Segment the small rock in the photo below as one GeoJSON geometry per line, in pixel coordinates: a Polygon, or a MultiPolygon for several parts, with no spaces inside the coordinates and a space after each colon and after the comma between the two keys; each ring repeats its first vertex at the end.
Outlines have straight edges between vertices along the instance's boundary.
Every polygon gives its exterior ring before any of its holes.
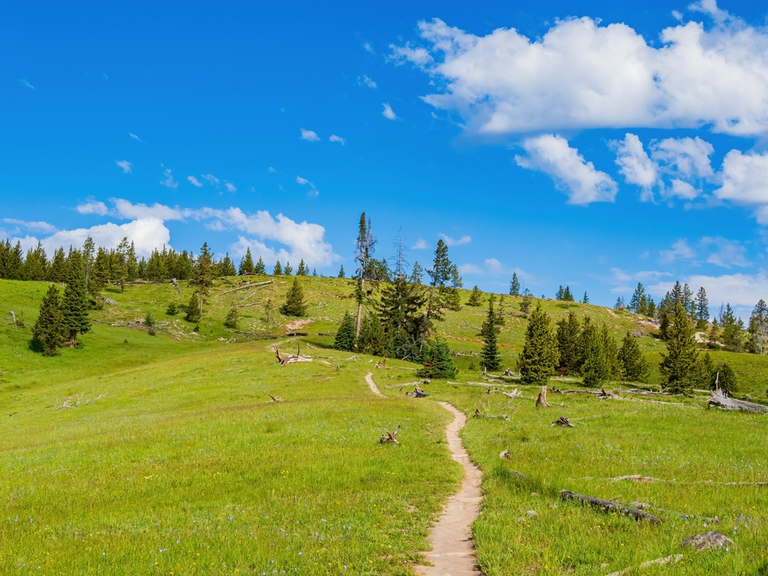
{"type": "Polygon", "coordinates": [[[735,544],[733,540],[716,531],[711,531],[706,533],[685,538],[680,545],[682,547],[689,547],[698,552],[725,547],[729,549],[733,548],[735,544]]]}
{"type": "Polygon", "coordinates": [[[104,299],[104,303],[107,305],[115,305],[118,303],[112,299],[107,297],[107,298],[104,299]]]}
{"type": "Polygon", "coordinates": [[[510,450],[506,449],[499,454],[499,458],[506,459],[510,458],[511,456],[510,450]]]}
{"type": "Polygon", "coordinates": [[[528,510],[526,513],[527,517],[528,516],[534,517],[539,515],[538,514],[535,510],[528,510]]]}

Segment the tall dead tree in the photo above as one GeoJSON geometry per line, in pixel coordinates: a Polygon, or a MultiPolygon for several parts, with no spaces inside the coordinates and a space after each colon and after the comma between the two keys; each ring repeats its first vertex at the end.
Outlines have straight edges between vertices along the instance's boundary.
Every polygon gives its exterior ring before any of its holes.
{"type": "Polygon", "coordinates": [[[359,336],[362,318],[362,312],[363,302],[365,298],[365,282],[368,276],[368,268],[369,260],[374,251],[376,242],[372,234],[370,217],[366,222],[365,212],[362,212],[360,217],[358,238],[356,244],[356,251],[355,260],[359,265],[356,271],[358,279],[357,293],[358,309],[356,319],[355,338],[359,336]]]}

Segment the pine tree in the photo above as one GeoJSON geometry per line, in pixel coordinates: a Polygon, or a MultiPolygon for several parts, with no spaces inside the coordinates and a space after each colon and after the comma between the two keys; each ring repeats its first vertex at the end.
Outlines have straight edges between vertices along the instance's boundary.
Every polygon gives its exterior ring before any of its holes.
{"type": "Polygon", "coordinates": [[[717,369],[717,380],[719,388],[729,394],[733,392],[737,391],[738,387],[735,373],[731,367],[723,361],[717,369]]]}
{"type": "Polygon", "coordinates": [[[85,241],[81,253],[81,257],[84,273],[84,281],[87,289],[90,285],[90,278],[91,272],[94,262],[94,256],[96,249],[94,240],[89,235],[85,241]]]}
{"type": "Polygon", "coordinates": [[[652,297],[648,295],[647,300],[646,315],[649,317],[654,318],[655,316],[657,307],[652,297]]]}
{"type": "Polygon", "coordinates": [[[273,269],[272,275],[275,276],[279,276],[283,275],[283,271],[279,260],[277,260],[273,269]]]}
{"type": "Polygon", "coordinates": [[[513,272],[513,276],[510,285],[509,295],[514,296],[520,296],[521,285],[517,276],[516,272],[513,272]]]}
{"type": "Polygon", "coordinates": [[[530,311],[530,307],[532,302],[532,298],[530,293],[527,287],[524,292],[523,298],[520,305],[520,310],[524,317],[527,317],[530,311]]]}
{"type": "Polygon", "coordinates": [[[645,296],[645,290],[641,282],[638,282],[637,286],[630,300],[629,309],[633,312],[637,313],[641,313],[642,304],[642,300],[645,296]]]}
{"type": "Polygon", "coordinates": [[[255,273],[255,269],[250,249],[248,246],[247,248],[245,256],[241,259],[239,269],[239,275],[252,275],[255,273]]]}
{"type": "Polygon", "coordinates": [[[453,264],[451,272],[451,285],[445,299],[446,306],[451,310],[456,311],[460,311],[461,307],[461,297],[460,290],[463,286],[462,278],[459,274],[458,267],[453,264]]]}
{"type": "Polygon", "coordinates": [[[764,300],[760,299],[750,315],[748,327],[748,348],[750,352],[763,355],[764,347],[765,343],[768,338],[768,306],[764,300]]]}
{"type": "MultiPolygon", "coordinates": [[[[493,320],[487,315],[481,326],[479,336],[484,340],[486,340],[492,327],[497,335],[500,331],[500,326],[498,323],[498,315],[495,311],[493,320]]],[[[489,306],[491,310],[495,310],[495,295],[490,293],[489,300],[489,306]]]]}
{"type": "Polygon", "coordinates": [[[447,379],[456,377],[458,371],[450,354],[450,350],[447,341],[443,338],[437,336],[434,338],[428,339],[425,343],[422,356],[423,367],[416,372],[417,377],[436,379],[447,379]]]}
{"type": "Polygon", "coordinates": [[[237,329],[239,321],[239,311],[236,305],[233,304],[228,311],[227,315],[225,319],[224,324],[227,328],[233,329],[237,329]]]}
{"type": "Polygon", "coordinates": [[[363,319],[359,335],[356,342],[357,348],[360,352],[372,355],[383,356],[387,354],[388,348],[386,334],[379,318],[376,314],[370,313],[365,313],[363,319]]]}
{"type": "Polygon", "coordinates": [[[696,330],[703,331],[707,329],[708,321],[710,316],[707,295],[704,287],[700,287],[695,299],[696,323],[696,330]]]}
{"type": "Polygon", "coordinates": [[[113,283],[114,282],[119,285],[121,289],[121,293],[123,293],[128,276],[128,265],[127,260],[129,248],[127,237],[124,237],[118,245],[115,251],[113,261],[111,267],[113,283]]]}
{"type": "Polygon", "coordinates": [[[178,280],[188,280],[193,278],[194,272],[193,262],[188,252],[184,250],[175,261],[173,271],[173,276],[178,280]]]}
{"type": "Polygon", "coordinates": [[[307,305],[304,299],[303,289],[300,281],[298,277],[294,277],[293,283],[286,296],[286,300],[284,304],[280,309],[280,313],[290,316],[301,317],[306,315],[307,309],[307,305]]]}
{"type": "Polygon", "coordinates": [[[518,359],[518,368],[523,382],[528,383],[545,381],[553,374],[558,361],[557,341],[551,326],[551,321],[539,303],[532,313],[526,329],[524,348],[518,359]]]}
{"type": "Polygon", "coordinates": [[[505,308],[504,301],[504,295],[501,295],[499,301],[499,305],[497,309],[496,322],[497,326],[505,326],[506,324],[505,308]]]}
{"type": "Polygon", "coordinates": [[[20,243],[18,240],[14,247],[9,247],[6,257],[4,277],[7,279],[18,280],[22,280],[23,276],[24,254],[20,243]]]}
{"type": "Polygon", "coordinates": [[[78,250],[70,249],[68,260],[69,265],[65,279],[65,285],[62,308],[64,327],[69,340],[70,348],[75,347],[78,334],[83,334],[89,331],[91,326],[89,315],[89,308],[82,253],[78,250]]]}
{"type": "Polygon", "coordinates": [[[235,266],[229,256],[227,251],[225,256],[220,265],[219,275],[224,277],[235,276],[236,272],[235,266]]]}
{"type": "Polygon", "coordinates": [[[581,328],[580,324],[574,312],[570,311],[567,318],[561,319],[557,324],[557,328],[556,335],[559,359],[559,369],[563,375],[574,375],[579,373],[580,361],[581,355],[579,351],[581,328]]]}
{"type": "Polygon", "coordinates": [[[132,240],[126,254],[126,270],[127,280],[130,281],[136,280],[139,276],[138,263],[135,252],[135,246],[132,240]]]}
{"type": "Polygon", "coordinates": [[[416,261],[413,266],[411,275],[410,280],[413,284],[417,284],[418,285],[422,284],[424,273],[423,267],[416,261]]]}
{"type": "Polygon", "coordinates": [[[372,233],[372,228],[370,219],[366,220],[365,212],[362,212],[359,220],[358,235],[356,242],[355,261],[359,264],[355,272],[357,280],[357,288],[355,294],[357,301],[356,327],[355,332],[357,338],[359,336],[363,317],[363,305],[366,294],[366,280],[368,279],[369,265],[369,259],[374,253],[376,241],[372,233]]]}
{"type": "Polygon", "coordinates": [[[54,285],[50,285],[40,307],[38,318],[32,330],[34,347],[41,350],[44,356],[53,356],[59,354],[58,348],[62,346],[64,342],[64,322],[62,313],[58,288],[54,285]]]}
{"type": "Polygon", "coordinates": [[[196,259],[193,271],[193,281],[200,296],[199,307],[200,317],[202,317],[203,309],[203,303],[206,295],[208,294],[214,283],[213,265],[212,256],[206,242],[201,248],[200,254],[196,259]]]}
{"type": "Polygon", "coordinates": [[[568,285],[567,284],[563,293],[563,297],[562,300],[564,301],[571,302],[575,301],[572,293],[568,285]]]}
{"type": "Polygon", "coordinates": [[[625,302],[622,296],[619,296],[614,306],[614,309],[619,310],[624,310],[626,306],[625,307],[625,302]]]}
{"type": "Polygon", "coordinates": [[[587,292],[585,291],[582,301],[583,304],[589,304],[589,298],[587,292]]]}
{"type": "Polygon", "coordinates": [[[482,305],[482,293],[479,289],[477,285],[475,285],[471,293],[467,303],[468,306],[478,307],[482,305]]]}
{"type": "Polygon", "coordinates": [[[618,358],[619,349],[618,348],[615,340],[611,334],[606,324],[602,324],[600,332],[600,336],[602,343],[603,353],[609,373],[609,378],[619,379],[621,375],[621,365],[618,358]]]}
{"type": "Polygon", "coordinates": [[[587,335],[584,352],[584,359],[581,368],[584,385],[591,387],[599,387],[610,378],[610,366],[605,354],[604,345],[604,340],[597,330],[591,330],[587,335]]]}
{"type": "Polygon", "coordinates": [[[343,265],[343,263],[340,267],[337,277],[340,278],[345,278],[345,273],[343,265]]]}
{"type": "Polygon", "coordinates": [[[484,342],[481,352],[482,363],[486,370],[491,371],[498,371],[501,367],[501,357],[498,349],[497,338],[496,315],[494,309],[494,299],[493,295],[489,298],[488,311],[486,321],[484,325],[484,332],[483,336],[484,342]]]}
{"type": "Polygon", "coordinates": [[[420,348],[423,335],[426,329],[424,306],[427,300],[425,288],[418,284],[410,283],[402,276],[383,286],[380,302],[377,306],[377,310],[384,328],[392,355],[399,359],[415,361],[420,357],[420,348]]]}
{"type": "Polygon", "coordinates": [[[627,331],[618,354],[618,358],[621,366],[621,379],[634,382],[647,382],[649,375],[649,367],[635,338],[627,331]]]}
{"type": "Polygon", "coordinates": [[[562,285],[559,285],[558,291],[556,292],[555,299],[559,301],[565,300],[564,299],[564,293],[565,293],[562,285]]]}
{"type": "Polygon", "coordinates": [[[694,335],[694,329],[690,321],[688,314],[682,303],[678,301],[675,305],[673,313],[672,323],[669,329],[669,337],[666,343],[668,353],[662,353],[662,361],[659,367],[662,378],[662,386],[665,390],[676,393],[689,391],[692,386],[695,367],[698,355],[694,335]]]}
{"type": "Polygon", "coordinates": [[[452,277],[453,265],[448,256],[448,245],[441,239],[439,239],[434,253],[433,266],[427,273],[431,280],[430,285],[429,297],[427,302],[426,319],[428,325],[432,320],[441,321],[443,317],[441,310],[444,301],[447,284],[452,277]]]}
{"type": "Polygon", "coordinates": [[[348,351],[353,351],[355,348],[355,318],[346,312],[337,332],[334,341],[334,349],[348,351]]]}
{"type": "Polygon", "coordinates": [[[729,303],[727,304],[720,320],[722,331],[720,338],[721,342],[725,345],[728,350],[735,352],[740,352],[743,344],[743,323],[741,319],[736,319],[734,312],[729,303]]]}
{"type": "Polygon", "coordinates": [[[313,268],[312,276],[314,277],[318,277],[318,272],[317,274],[316,268],[313,268]]]}
{"type": "Polygon", "coordinates": [[[99,247],[97,251],[97,255],[93,263],[88,288],[91,294],[97,299],[101,292],[111,279],[110,261],[109,254],[103,247],[99,247]]]}
{"type": "Polygon", "coordinates": [[[694,367],[691,380],[692,380],[693,385],[700,389],[709,390],[714,390],[717,375],[717,371],[708,351],[707,353],[699,356],[694,367]]]}
{"type": "Polygon", "coordinates": [[[48,271],[48,280],[52,282],[59,283],[63,282],[67,266],[66,257],[63,248],[61,247],[55,250],[53,259],[48,271]]]}
{"type": "Polygon", "coordinates": [[[305,263],[303,259],[301,259],[297,271],[297,275],[300,276],[308,276],[308,270],[305,263]]]}
{"type": "Polygon", "coordinates": [[[261,255],[260,255],[254,267],[253,274],[256,275],[265,275],[266,273],[266,267],[261,255]]]}
{"type": "Polygon", "coordinates": [[[39,240],[35,250],[29,250],[25,259],[23,269],[23,279],[30,281],[42,281],[46,279],[48,270],[48,265],[47,256],[41,242],[39,240]]]}
{"type": "Polygon", "coordinates": [[[185,320],[191,323],[196,323],[200,321],[201,317],[201,307],[200,298],[197,292],[193,292],[190,297],[189,303],[187,305],[185,320]]]}
{"type": "Polygon", "coordinates": [[[283,275],[288,276],[292,275],[293,271],[293,269],[289,261],[286,261],[286,263],[283,269],[283,275]]]}

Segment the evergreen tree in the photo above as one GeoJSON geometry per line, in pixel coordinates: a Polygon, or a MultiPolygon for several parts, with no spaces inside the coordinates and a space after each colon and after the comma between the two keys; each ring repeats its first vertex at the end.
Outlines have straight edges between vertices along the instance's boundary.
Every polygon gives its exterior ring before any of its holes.
{"type": "Polygon", "coordinates": [[[614,306],[614,309],[619,310],[624,310],[626,306],[625,307],[625,302],[622,296],[619,296],[614,306]]]}
{"type": "Polygon", "coordinates": [[[273,269],[272,275],[275,276],[279,276],[283,275],[283,271],[279,260],[277,260],[273,269]]]}
{"type": "Polygon", "coordinates": [[[32,330],[33,338],[33,346],[41,350],[44,356],[53,356],[59,354],[58,348],[62,346],[64,342],[64,322],[60,304],[59,289],[54,285],[50,285],[48,290],[41,304],[38,318],[32,330]]]}
{"type": "Polygon", "coordinates": [[[286,300],[284,304],[280,309],[280,313],[290,316],[301,317],[306,315],[307,311],[307,305],[304,299],[304,295],[302,286],[298,277],[294,277],[293,283],[286,296],[286,300]]]}
{"type": "Polygon", "coordinates": [[[545,381],[553,374],[558,362],[557,340],[551,326],[551,322],[548,316],[538,304],[532,313],[526,329],[524,348],[518,359],[518,368],[523,382],[528,383],[545,381]]]}
{"type": "Polygon", "coordinates": [[[697,353],[694,335],[694,329],[689,319],[688,312],[679,300],[675,305],[667,343],[667,353],[662,353],[662,361],[659,368],[662,378],[662,387],[666,390],[673,393],[686,392],[692,387],[698,353],[697,353]]]}
{"type": "MultiPolygon", "coordinates": [[[[498,323],[498,315],[495,311],[493,320],[487,315],[481,326],[479,336],[485,340],[489,337],[489,332],[492,328],[497,335],[500,331],[500,326],[498,323]]],[[[489,300],[489,308],[494,311],[495,308],[495,295],[490,293],[489,300]]]]}
{"type": "Polygon", "coordinates": [[[618,348],[615,340],[611,334],[606,324],[602,324],[600,332],[600,336],[603,350],[603,354],[605,359],[609,374],[609,378],[619,379],[621,375],[621,365],[618,358],[619,349],[618,348]]]}
{"type": "Polygon", "coordinates": [[[583,304],[589,304],[589,298],[587,292],[585,291],[582,301],[583,304]]]}
{"type": "Polygon", "coordinates": [[[586,386],[593,387],[597,387],[601,386],[609,379],[611,374],[608,360],[606,357],[604,347],[604,340],[601,335],[597,330],[587,331],[586,345],[584,352],[584,360],[581,367],[581,371],[583,378],[583,382],[586,386]]]}
{"type": "Polygon", "coordinates": [[[652,318],[655,317],[656,309],[656,305],[652,297],[648,295],[647,300],[646,315],[652,318]]]}
{"type": "Polygon", "coordinates": [[[641,315],[647,316],[648,304],[648,296],[645,294],[643,294],[640,299],[640,303],[638,307],[636,312],[641,315]]]}
{"type": "Polygon", "coordinates": [[[252,275],[255,273],[255,269],[250,249],[248,246],[245,256],[241,259],[239,269],[239,275],[252,275]]]}
{"type": "Polygon", "coordinates": [[[316,268],[313,268],[312,276],[314,277],[318,277],[318,272],[317,274],[316,268]]]}
{"type": "Polygon", "coordinates": [[[568,285],[567,284],[563,293],[563,297],[562,300],[564,301],[571,302],[575,301],[572,293],[568,285]]]}
{"type": "Polygon", "coordinates": [[[717,371],[708,351],[707,353],[699,356],[695,365],[691,378],[693,385],[700,389],[709,390],[714,390],[717,375],[717,371]]]}
{"type": "Polygon", "coordinates": [[[253,274],[256,275],[265,275],[266,273],[266,267],[261,255],[260,255],[254,267],[253,274]]]}
{"type": "Polygon", "coordinates": [[[448,247],[442,238],[439,239],[435,250],[432,269],[428,270],[427,273],[431,280],[426,312],[425,318],[426,328],[422,337],[421,347],[423,349],[424,339],[432,327],[432,321],[443,321],[443,315],[441,311],[444,302],[446,286],[452,275],[453,264],[448,257],[448,247]]]}
{"type": "Polygon", "coordinates": [[[642,313],[642,300],[646,296],[644,288],[641,282],[638,282],[637,286],[630,300],[629,309],[633,312],[638,313],[642,313]]]}
{"type": "Polygon", "coordinates": [[[497,326],[502,326],[506,325],[505,309],[504,300],[504,295],[501,295],[499,301],[499,305],[497,310],[497,314],[496,321],[497,326]]]}
{"type": "Polygon", "coordinates": [[[333,347],[338,350],[351,351],[355,350],[355,318],[346,312],[336,334],[333,347]]]}
{"type": "Polygon", "coordinates": [[[579,373],[581,355],[579,349],[581,343],[580,339],[581,327],[575,313],[570,311],[567,318],[564,318],[558,321],[556,335],[559,360],[559,369],[563,375],[574,375],[579,373]]]}
{"type": "Polygon", "coordinates": [[[48,265],[47,256],[41,242],[39,240],[35,250],[29,250],[25,259],[23,270],[23,279],[30,281],[42,281],[46,279],[48,270],[48,265]]]}
{"type": "Polygon", "coordinates": [[[10,247],[10,243],[7,241],[7,253],[4,268],[4,278],[15,280],[22,280],[23,276],[24,254],[20,243],[18,240],[14,247],[10,247]]]}
{"type": "Polygon", "coordinates": [[[708,337],[710,341],[710,345],[718,342],[720,337],[719,323],[717,318],[713,318],[711,328],[708,337]]]}
{"type": "Polygon", "coordinates": [[[422,284],[424,273],[423,267],[417,262],[415,262],[412,271],[410,279],[411,283],[419,285],[422,284]]]}
{"type": "Polygon", "coordinates": [[[292,275],[293,271],[293,269],[289,261],[286,261],[286,263],[283,269],[283,275],[288,276],[292,275]]]}
{"type": "Polygon", "coordinates": [[[710,315],[708,305],[708,299],[704,287],[700,287],[695,299],[696,323],[696,330],[703,331],[707,329],[708,322],[710,315]]]}
{"type": "Polygon", "coordinates": [[[555,299],[561,302],[564,298],[564,293],[565,293],[563,288],[560,284],[557,293],[556,291],[555,299]]]}
{"type": "Polygon", "coordinates": [[[450,354],[450,350],[446,340],[438,336],[431,338],[426,341],[423,350],[423,367],[415,373],[419,377],[438,379],[447,379],[456,377],[458,371],[450,354]]]}
{"type": "Polygon", "coordinates": [[[136,280],[139,276],[138,263],[135,252],[135,246],[132,240],[127,250],[126,255],[126,272],[127,280],[130,281],[136,280]]]}
{"type": "Polygon", "coordinates": [[[477,285],[475,285],[471,293],[467,303],[468,306],[478,307],[482,305],[482,293],[479,289],[477,285]]]}
{"type": "Polygon", "coordinates": [[[115,251],[111,268],[113,282],[119,285],[121,289],[121,293],[124,292],[125,284],[128,278],[128,264],[127,259],[130,245],[128,244],[127,237],[124,237],[118,245],[115,251]]]}
{"type": "Polygon", "coordinates": [[[488,312],[484,328],[484,332],[483,336],[484,342],[481,352],[482,363],[485,368],[490,371],[498,371],[501,367],[501,357],[498,349],[497,338],[496,315],[494,309],[494,298],[492,294],[489,299],[488,312]]]}
{"type": "Polygon", "coordinates": [[[191,323],[196,323],[200,321],[201,317],[201,307],[200,298],[197,292],[193,292],[190,297],[189,303],[187,305],[185,320],[191,323]]]}
{"type": "Polygon", "coordinates": [[[510,283],[510,287],[509,294],[512,296],[520,296],[521,286],[517,276],[516,272],[513,272],[513,276],[510,283]]]}
{"type": "Polygon", "coordinates": [[[53,259],[48,271],[48,280],[52,282],[59,283],[63,282],[67,266],[66,257],[63,248],[61,247],[55,250],[53,259]]]}
{"type": "Polygon", "coordinates": [[[84,273],[84,281],[87,289],[90,285],[90,278],[91,272],[94,262],[94,255],[96,251],[95,243],[89,235],[85,241],[81,253],[81,257],[84,273]]]}
{"type": "Polygon", "coordinates": [[[532,298],[530,293],[527,287],[524,292],[523,298],[520,305],[520,310],[524,317],[527,317],[530,311],[530,307],[532,302],[532,298]]]}
{"type": "Polygon", "coordinates": [[[220,270],[221,274],[219,275],[227,277],[237,275],[234,263],[230,258],[227,251],[223,260],[222,261],[220,270]]]}
{"type": "Polygon", "coordinates": [[[363,304],[366,294],[366,283],[368,272],[370,271],[369,260],[374,253],[376,241],[372,233],[372,228],[370,219],[366,220],[365,212],[362,212],[359,220],[358,235],[356,242],[355,261],[359,264],[355,272],[357,280],[357,288],[355,294],[357,301],[356,327],[355,331],[356,337],[359,336],[363,315],[363,304]]]}
{"type": "Polygon", "coordinates": [[[137,278],[147,279],[147,273],[146,275],[147,266],[147,262],[143,256],[139,262],[138,260],[137,267],[137,278]]]}
{"type": "Polygon", "coordinates": [[[91,322],[89,316],[89,307],[85,279],[83,256],[79,250],[71,249],[68,256],[68,267],[65,279],[65,286],[62,306],[63,320],[65,331],[68,336],[70,347],[74,347],[76,343],[78,334],[84,334],[90,330],[91,322]]]}
{"type": "Polygon", "coordinates": [[[738,387],[735,373],[731,367],[723,361],[718,368],[716,376],[719,388],[730,394],[737,391],[738,387]]]}
{"type": "Polygon", "coordinates": [[[98,298],[101,292],[111,279],[110,260],[109,253],[103,247],[99,247],[97,251],[97,255],[93,263],[90,278],[90,282],[88,288],[94,298],[98,298]]]}
{"type": "Polygon", "coordinates": [[[345,273],[343,265],[343,263],[340,267],[337,277],[340,278],[345,278],[345,273]]]}
{"type": "Polygon", "coordinates": [[[398,359],[415,361],[420,358],[420,348],[423,335],[426,328],[423,308],[427,300],[426,293],[422,285],[407,282],[406,277],[402,276],[383,286],[380,304],[376,307],[386,334],[390,349],[390,353],[398,359]]]}
{"type": "Polygon", "coordinates": [[[301,259],[297,271],[297,275],[300,276],[308,276],[308,270],[305,263],[303,259],[301,259]]]}
{"type": "Polygon", "coordinates": [[[387,354],[388,347],[386,335],[384,329],[378,316],[372,313],[365,313],[363,319],[359,335],[357,338],[357,348],[360,352],[372,355],[383,356],[387,354]]]}
{"type": "Polygon", "coordinates": [[[227,315],[224,322],[225,326],[233,330],[237,328],[239,321],[239,311],[236,305],[233,304],[228,311],[227,315]]]}
{"type": "Polygon", "coordinates": [[[741,319],[736,319],[734,312],[729,303],[727,304],[720,320],[722,331],[720,338],[721,342],[725,345],[728,350],[735,352],[740,352],[743,344],[743,323],[741,319]]]}
{"type": "Polygon", "coordinates": [[[618,358],[621,366],[621,379],[634,382],[647,382],[649,375],[649,366],[638,345],[635,338],[627,331],[618,354],[618,358]]]}
{"type": "Polygon", "coordinates": [[[192,260],[188,252],[185,249],[178,257],[174,263],[173,276],[178,280],[188,280],[194,277],[194,269],[192,260]]]}
{"type": "Polygon", "coordinates": [[[453,264],[451,274],[451,286],[446,295],[446,305],[450,310],[457,311],[461,310],[461,299],[460,290],[463,286],[462,278],[459,274],[458,267],[453,264]]]}
{"type": "Polygon", "coordinates": [[[202,317],[203,307],[203,303],[205,298],[214,284],[213,263],[212,255],[206,242],[201,248],[200,254],[195,261],[193,272],[193,280],[200,297],[199,306],[200,317],[202,317]]]}
{"type": "Polygon", "coordinates": [[[163,280],[168,276],[165,259],[161,255],[159,251],[156,248],[151,254],[149,259],[146,264],[146,278],[149,280],[158,282],[163,280]]]}
{"type": "Polygon", "coordinates": [[[763,355],[765,342],[768,338],[768,306],[764,300],[760,299],[751,314],[748,326],[748,350],[753,353],[759,354],[763,355]]]}

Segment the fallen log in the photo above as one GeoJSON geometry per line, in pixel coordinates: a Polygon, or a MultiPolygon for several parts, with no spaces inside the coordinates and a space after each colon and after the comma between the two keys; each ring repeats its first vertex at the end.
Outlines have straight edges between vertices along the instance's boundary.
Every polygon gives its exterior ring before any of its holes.
{"type": "Polygon", "coordinates": [[[293,354],[289,355],[281,356],[277,345],[273,345],[274,350],[278,361],[281,365],[285,365],[293,363],[302,362],[312,362],[312,357],[304,355],[302,355],[298,352],[294,356],[293,354]]]}
{"type": "Polygon", "coordinates": [[[748,412],[764,414],[768,413],[768,406],[728,397],[721,389],[717,389],[711,392],[708,402],[708,408],[718,408],[722,410],[737,411],[748,411],[748,412]]]}
{"type": "MultiPolygon", "coordinates": [[[[640,564],[640,568],[647,568],[656,565],[662,565],[675,562],[680,562],[684,558],[684,554],[675,554],[669,556],[644,562],[640,564]]],[[[629,574],[635,571],[635,567],[629,567],[609,574],[606,576],[622,576],[626,574],[629,574]]]]}
{"type": "Polygon", "coordinates": [[[602,509],[605,511],[612,511],[632,516],[637,520],[646,520],[653,523],[663,522],[663,519],[638,509],[627,506],[608,500],[577,494],[567,490],[561,490],[561,496],[563,500],[577,500],[589,504],[594,507],[602,509]]]}
{"type": "Polygon", "coordinates": [[[224,295],[229,293],[254,287],[260,287],[265,286],[269,284],[274,284],[273,280],[262,282],[249,284],[225,291],[220,293],[219,296],[224,295]]]}
{"type": "Polygon", "coordinates": [[[522,398],[522,395],[518,390],[516,387],[515,389],[509,392],[501,391],[502,394],[512,399],[522,398]]]}
{"type": "Polygon", "coordinates": [[[397,438],[398,433],[400,429],[400,425],[399,424],[394,433],[387,431],[381,436],[380,440],[380,444],[385,444],[383,443],[391,442],[396,445],[400,444],[397,438]]]}
{"type": "Polygon", "coordinates": [[[550,426],[556,426],[575,427],[575,425],[571,423],[567,417],[562,416],[550,424],[552,425],[550,426]]]}
{"type": "Polygon", "coordinates": [[[503,414],[497,415],[492,415],[482,414],[478,407],[474,413],[473,417],[478,418],[501,419],[509,421],[511,419],[507,415],[503,414]]]}

